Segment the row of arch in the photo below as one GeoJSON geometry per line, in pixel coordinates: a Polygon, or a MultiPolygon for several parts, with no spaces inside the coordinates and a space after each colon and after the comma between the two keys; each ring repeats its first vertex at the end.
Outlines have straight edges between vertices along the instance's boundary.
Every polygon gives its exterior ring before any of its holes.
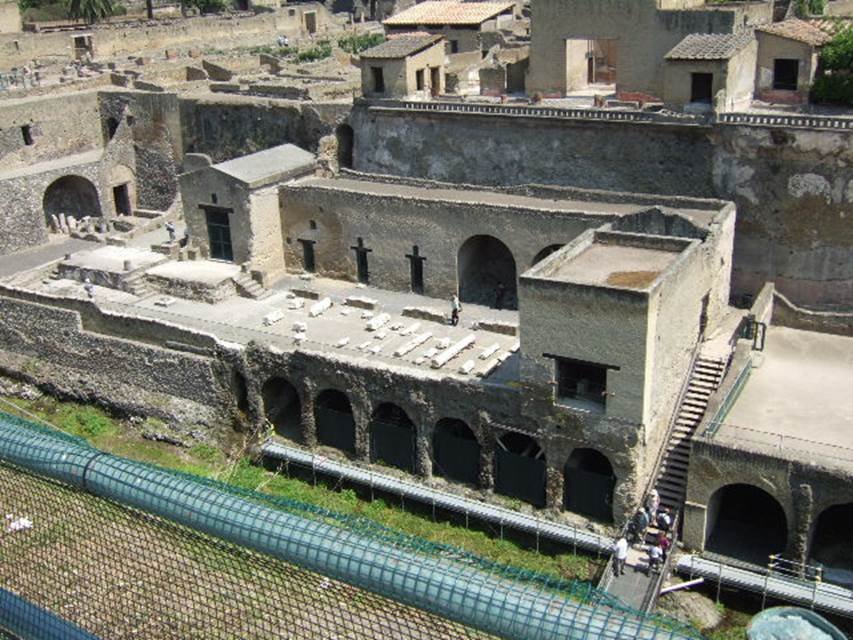
{"type": "MultiPolygon", "coordinates": [[[[774,497],[761,488],[747,484],[729,484],[715,491],[708,502],[705,546],[706,550],[764,566],[770,555],[784,553],[788,546],[789,525],[783,507],[774,497]]],[[[824,566],[824,580],[853,586],[853,555],[849,551],[850,527],[853,522],[853,502],[829,507],[820,513],[812,528],[807,553],[808,562],[824,566]]]]}
{"type": "MultiPolygon", "coordinates": [[[[462,419],[446,417],[436,422],[432,431],[429,462],[432,473],[454,482],[482,486],[484,466],[493,474],[495,492],[542,507],[546,505],[547,475],[545,452],[534,438],[525,434],[508,432],[495,439],[493,456],[484,449],[471,427],[462,419]]],[[[562,506],[567,510],[608,522],[613,521],[613,495],[616,479],[612,466],[604,454],[590,448],[576,448],[565,462],[562,506]]],[[[378,404],[371,414],[366,431],[366,452],[372,462],[385,464],[412,473],[418,471],[418,429],[404,409],[392,402],[378,404]]],[[[318,442],[352,455],[358,454],[358,429],[350,400],[344,392],[327,388],[316,395],[313,402],[313,417],[318,442]]],[[[303,408],[296,388],[284,378],[276,377],[266,381],[261,392],[265,416],[280,436],[297,441],[302,439],[303,408]]]]}

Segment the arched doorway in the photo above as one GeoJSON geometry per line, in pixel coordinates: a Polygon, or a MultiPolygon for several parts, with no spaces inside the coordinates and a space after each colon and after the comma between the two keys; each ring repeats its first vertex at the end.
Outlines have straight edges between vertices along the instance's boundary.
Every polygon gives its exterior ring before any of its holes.
{"type": "Polygon", "coordinates": [[[437,421],[433,437],[433,473],[458,482],[476,485],[479,478],[480,446],[474,434],[464,421],[451,418],[445,418],[437,421]]]}
{"type": "Polygon", "coordinates": [[[337,158],[339,167],[344,168],[353,168],[354,132],[351,126],[347,124],[342,124],[337,127],[335,132],[337,143],[337,158]]]}
{"type": "Polygon", "coordinates": [[[535,439],[524,434],[510,432],[502,435],[497,441],[495,464],[495,492],[516,498],[540,507],[545,506],[546,462],[544,452],[535,439]]]}
{"type": "Polygon", "coordinates": [[[784,552],[787,544],[787,520],[783,509],[776,499],[765,491],[752,485],[742,484],[732,484],[718,489],[708,502],[706,521],[706,550],[763,566],[767,564],[770,555],[784,552]]]}
{"type": "Polygon", "coordinates": [[[276,433],[281,436],[298,442],[302,440],[301,417],[301,404],[298,393],[293,385],[283,378],[275,377],[266,381],[262,388],[262,398],[265,417],[274,428],[276,433]]]}
{"type": "Polygon", "coordinates": [[[560,249],[565,245],[561,244],[553,244],[546,247],[537,253],[532,262],[530,267],[534,266],[546,258],[560,249]]]}
{"type": "Polygon", "coordinates": [[[355,422],[350,401],[344,393],[333,389],[328,389],[320,393],[316,398],[314,410],[318,442],[351,453],[355,453],[355,422]]]}
{"type": "Polygon", "coordinates": [[[416,431],[415,426],[401,407],[391,403],[383,403],[374,411],[370,425],[370,457],[372,462],[381,462],[412,473],[415,471],[415,443],[416,431]]]}
{"type": "Polygon", "coordinates": [[[853,588],[853,554],[850,549],[851,534],[850,532],[853,521],[853,503],[848,503],[827,508],[820,515],[815,523],[809,552],[809,562],[823,566],[823,580],[849,588],[853,588]]]}
{"type": "Polygon", "coordinates": [[[517,309],[517,289],[516,266],[512,253],[504,243],[492,236],[478,235],[470,238],[460,247],[457,259],[459,296],[461,301],[500,308],[517,309]]]}
{"type": "Polygon", "coordinates": [[[50,227],[52,223],[51,216],[69,215],[79,220],[87,216],[101,216],[101,208],[97,190],[91,181],[80,176],[68,175],[60,178],[51,183],[45,191],[43,198],[43,208],[46,224],[50,227]]]}
{"type": "Polygon", "coordinates": [[[564,471],[565,478],[564,497],[564,505],[566,510],[606,522],[613,522],[613,492],[616,480],[611,463],[605,455],[593,449],[579,448],[573,451],[566,463],[564,471]]]}

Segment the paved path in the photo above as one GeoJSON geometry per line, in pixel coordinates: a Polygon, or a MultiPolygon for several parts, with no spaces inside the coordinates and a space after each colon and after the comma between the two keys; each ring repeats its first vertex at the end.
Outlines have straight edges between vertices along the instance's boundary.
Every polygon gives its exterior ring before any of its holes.
{"type": "Polygon", "coordinates": [[[50,243],[8,255],[0,256],[0,277],[8,277],[20,272],[41,266],[62,258],[65,254],[85,250],[95,249],[103,245],[97,243],[66,237],[59,237],[53,236],[50,243]]]}

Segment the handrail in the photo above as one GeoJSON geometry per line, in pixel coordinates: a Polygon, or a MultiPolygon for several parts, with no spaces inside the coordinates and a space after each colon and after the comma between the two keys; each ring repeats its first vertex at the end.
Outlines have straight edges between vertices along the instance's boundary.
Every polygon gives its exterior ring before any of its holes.
{"type": "Polygon", "coordinates": [[[703,436],[718,439],[726,439],[738,435],[735,439],[739,444],[748,443],[769,447],[781,451],[810,453],[814,454],[816,448],[824,447],[825,451],[821,451],[821,458],[845,461],[853,461],[853,448],[840,445],[830,442],[824,442],[781,433],[740,426],[723,421],[715,424],[716,428],[710,435],[707,430],[703,436]],[[734,433],[721,434],[720,428],[725,426],[725,431],[734,433]],[[797,443],[803,443],[800,447],[797,443]]]}
{"type": "MultiPolygon", "coordinates": [[[[674,544],[670,548],[662,565],[659,574],[648,588],[643,600],[640,610],[649,613],[653,610],[663,584],[665,578],[669,572],[672,565],[672,559],[675,554],[674,544]]],[[[673,543],[674,543],[675,533],[678,529],[680,514],[680,510],[675,510],[669,532],[673,543]]]]}
{"type": "Polygon", "coordinates": [[[711,419],[702,435],[708,438],[713,438],[723,423],[724,418],[728,413],[739,396],[751,372],[752,366],[752,358],[751,353],[746,360],[733,385],[711,419]]]}

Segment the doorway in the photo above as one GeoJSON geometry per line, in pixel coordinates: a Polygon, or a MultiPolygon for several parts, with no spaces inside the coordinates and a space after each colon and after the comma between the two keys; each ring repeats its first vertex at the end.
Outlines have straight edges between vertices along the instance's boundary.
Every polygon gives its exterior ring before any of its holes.
{"type": "Polygon", "coordinates": [[[306,30],[309,35],[317,33],[317,21],[316,12],[306,12],[304,15],[305,26],[306,30]]]}
{"type": "Polygon", "coordinates": [[[113,197],[116,215],[131,215],[131,206],[128,187],[128,184],[124,184],[113,187],[113,197]]]}
{"type": "Polygon", "coordinates": [[[303,253],[303,258],[304,272],[313,273],[316,269],[314,245],[316,241],[312,240],[300,239],[297,241],[302,245],[303,253]]]}
{"type": "Polygon", "coordinates": [[[220,209],[206,209],[206,215],[211,259],[216,260],[233,261],[233,253],[230,230],[229,214],[230,210],[220,209]]]}
{"type": "Polygon", "coordinates": [[[436,67],[430,69],[430,73],[431,95],[436,98],[441,92],[441,75],[440,68],[436,67]]]}
{"type": "Polygon", "coordinates": [[[773,89],[778,90],[796,91],[799,72],[799,61],[796,59],[774,59],[774,66],[773,89]]]}
{"type": "Polygon", "coordinates": [[[691,73],[691,94],[690,101],[694,103],[705,103],[710,104],[712,100],[713,74],[709,73],[691,73]]]}

